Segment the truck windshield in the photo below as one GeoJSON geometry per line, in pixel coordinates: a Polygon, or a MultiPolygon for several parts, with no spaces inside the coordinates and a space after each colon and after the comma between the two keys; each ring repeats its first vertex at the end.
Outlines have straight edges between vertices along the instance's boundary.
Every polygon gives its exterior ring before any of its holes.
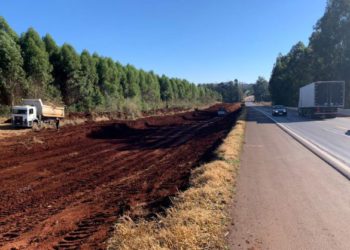
{"type": "Polygon", "coordinates": [[[27,114],[27,110],[25,109],[13,109],[13,114],[27,114]]]}

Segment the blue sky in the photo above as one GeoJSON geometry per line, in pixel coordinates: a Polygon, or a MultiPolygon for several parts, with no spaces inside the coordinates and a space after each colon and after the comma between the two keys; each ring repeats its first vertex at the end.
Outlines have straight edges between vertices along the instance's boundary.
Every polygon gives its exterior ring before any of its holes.
{"type": "Polygon", "coordinates": [[[238,79],[245,82],[254,82],[259,75],[269,78],[274,63],[278,53],[287,53],[293,45],[299,41],[307,43],[313,27],[325,11],[326,0],[206,0],[57,0],[37,0],[33,1],[15,0],[1,0],[0,5],[0,13],[17,33],[21,33],[33,26],[42,36],[49,32],[60,46],[65,42],[72,44],[80,53],[84,48],[101,55],[108,56],[124,64],[131,63],[137,67],[174,77],[185,78],[195,83],[216,82],[238,79]]]}

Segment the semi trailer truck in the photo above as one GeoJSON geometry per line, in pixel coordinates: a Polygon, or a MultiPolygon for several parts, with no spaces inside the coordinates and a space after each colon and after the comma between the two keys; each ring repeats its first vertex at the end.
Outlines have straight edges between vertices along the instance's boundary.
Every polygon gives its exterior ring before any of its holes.
{"type": "Polygon", "coordinates": [[[300,116],[316,117],[323,118],[332,118],[336,117],[339,108],[344,108],[345,90],[345,81],[321,81],[308,84],[300,88],[299,97],[298,112],[300,116]]]}
{"type": "Polygon", "coordinates": [[[41,99],[23,99],[21,105],[15,106],[12,107],[12,113],[11,117],[12,125],[18,127],[39,127],[43,123],[48,123],[58,121],[56,120],[64,118],[65,112],[64,107],[61,107],[53,105],[44,105],[41,99]]]}

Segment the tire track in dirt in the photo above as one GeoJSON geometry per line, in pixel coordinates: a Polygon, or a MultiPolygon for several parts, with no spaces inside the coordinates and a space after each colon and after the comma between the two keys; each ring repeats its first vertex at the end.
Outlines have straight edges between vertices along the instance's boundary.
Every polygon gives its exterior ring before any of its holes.
{"type": "Polygon", "coordinates": [[[225,105],[232,112],[225,117],[216,117],[217,105],[204,111],[158,118],[150,118],[127,122],[113,122],[91,123],[69,128],[65,128],[58,132],[46,131],[0,142],[1,157],[0,162],[0,181],[5,184],[0,186],[0,249],[103,249],[107,238],[117,217],[126,212],[135,217],[151,215],[169,204],[169,198],[178,191],[187,187],[191,169],[204,160],[217,142],[223,139],[235,120],[239,105],[225,105]],[[34,144],[29,148],[20,143],[22,139],[30,142],[32,135],[44,143],[34,144]]]}

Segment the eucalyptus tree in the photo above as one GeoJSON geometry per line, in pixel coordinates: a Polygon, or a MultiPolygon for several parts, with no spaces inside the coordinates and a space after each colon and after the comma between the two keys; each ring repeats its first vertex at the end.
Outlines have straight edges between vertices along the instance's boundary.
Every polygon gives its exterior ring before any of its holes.
{"type": "Polygon", "coordinates": [[[37,32],[33,28],[29,28],[28,31],[22,34],[19,40],[24,61],[23,67],[26,73],[27,79],[29,86],[29,96],[33,98],[43,98],[47,93],[49,83],[51,83],[53,79],[51,72],[53,68],[49,60],[49,55],[45,48],[45,44],[37,32]]]}
{"type": "Polygon", "coordinates": [[[12,105],[15,103],[15,99],[23,94],[23,90],[26,89],[25,74],[23,68],[23,59],[21,53],[20,48],[12,36],[3,30],[0,30],[0,86],[1,98],[3,103],[8,105],[12,105]]]}

